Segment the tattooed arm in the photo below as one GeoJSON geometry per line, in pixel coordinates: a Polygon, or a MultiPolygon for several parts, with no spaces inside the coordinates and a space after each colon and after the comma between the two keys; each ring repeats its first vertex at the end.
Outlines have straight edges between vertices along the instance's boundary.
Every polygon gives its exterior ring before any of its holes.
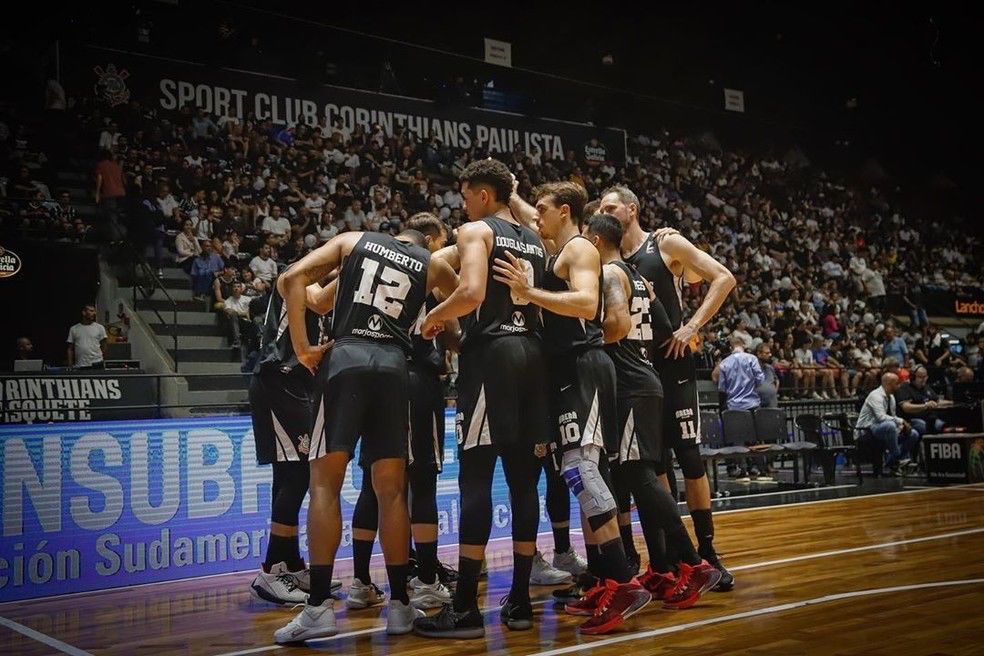
{"type": "Polygon", "coordinates": [[[630,331],[631,323],[629,312],[628,299],[631,292],[630,283],[625,273],[618,267],[612,264],[605,264],[603,268],[603,283],[604,315],[602,324],[605,344],[617,342],[626,337],[630,331]]]}

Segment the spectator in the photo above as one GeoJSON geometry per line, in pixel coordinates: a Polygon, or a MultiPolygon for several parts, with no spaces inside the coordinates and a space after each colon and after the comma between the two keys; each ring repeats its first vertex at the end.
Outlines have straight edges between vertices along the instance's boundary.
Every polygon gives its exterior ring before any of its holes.
{"type": "Polygon", "coordinates": [[[107,336],[106,329],[96,321],[96,309],[94,305],[88,304],[82,307],[82,320],[70,328],[67,340],[67,365],[79,369],[103,369],[107,336]]]}
{"type": "Polygon", "coordinates": [[[113,153],[107,149],[100,152],[100,158],[95,170],[95,203],[99,205],[106,220],[111,241],[118,241],[124,237],[119,219],[120,210],[126,194],[123,170],[115,160],[113,153]]]}
{"type": "Polygon", "coordinates": [[[928,372],[924,366],[916,366],[911,373],[910,381],[901,384],[896,396],[901,416],[906,419],[921,438],[929,431],[939,434],[944,428],[945,424],[934,411],[941,405],[937,395],[928,386],[928,372]]]}
{"type": "Polygon", "coordinates": [[[260,247],[258,255],[253,258],[249,263],[249,267],[257,279],[262,281],[268,285],[272,284],[278,273],[278,269],[277,262],[271,258],[271,248],[267,243],[260,247]]]}
{"type": "Polygon", "coordinates": [[[235,266],[227,261],[224,266],[221,274],[216,277],[213,283],[212,290],[214,303],[213,308],[218,311],[224,310],[224,301],[231,296],[234,284],[239,282],[235,266]]]}
{"type": "Polygon", "coordinates": [[[362,210],[362,205],[360,200],[354,200],[349,208],[345,211],[344,218],[347,230],[350,231],[360,231],[365,230],[368,224],[368,219],[366,215],[362,210]]]}
{"type": "Polygon", "coordinates": [[[172,225],[179,219],[179,214],[178,210],[179,204],[171,193],[170,186],[167,182],[161,182],[158,186],[156,201],[159,208],[165,219],[165,226],[172,225]]]}
{"type": "Polygon", "coordinates": [[[885,305],[886,290],[883,276],[880,271],[870,268],[866,268],[861,274],[861,279],[864,290],[872,307],[880,311],[884,309],[885,305]]]}
{"type": "Polygon", "coordinates": [[[892,357],[896,359],[900,366],[905,367],[908,362],[908,348],[903,338],[897,336],[894,326],[888,324],[883,331],[883,338],[882,353],[884,357],[892,357]]]}
{"type": "Polygon", "coordinates": [[[16,343],[16,351],[15,360],[23,361],[35,359],[32,340],[27,336],[17,338],[16,343]]]}
{"type": "Polygon", "coordinates": [[[192,283],[193,296],[195,300],[204,301],[211,290],[216,276],[219,272],[223,271],[224,263],[220,255],[215,252],[211,241],[203,241],[201,247],[201,253],[193,259],[193,263],[190,272],[192,283]]]}
{"type": "Polygon", "coordinates": [[[834,380],[840,377],[841,369],[840,363],[831,357],[829,348],[820,336],[813,338],[813,354],[817,369],[816,373],[821,378],[821,397],[825,399],[836,398],[837,394],[834,380]]]}
{"type": "Polygon", "coordinates": [[[248,266],[240,271],[240,277],[244,287],[244,295],[251,299],[264,296],[271,290],[271,285],[263,280],[256,278],[252,270],[248,266]]]}
{"type": "Polygon", "coordinates": [[[793,368],[800,371],[800,379],[802,382],[801,392],[803,397],[811,397],[815,399],[822,399],[821,395],[816,390],[816,381],[818,373],[818,367],[815,361],[814,355],[809,343],[805,343],[801,347],[796,349],[794,353],[793,368]]]}
{"type": "Polygon", "coordinates": [[[963,366],[958,369],[956,374],[955,381],[957,383],[973,383],[975,378],[974,370],[967,366],[963,366]]]}
{"type": "Polygon", "coordinates": [[[895,475],[902,475],[902,469],[912,461],[911,457],[918,445],[919,436],[906,421],[897,416],[894,394],[899,389],[899,377],[892,373],[884,373],[881,379],[881,385],[869,393],[861,409],[856,426],[861,441],[872,445],[879,455],[879,461],[875,463],[877,472],[881,469],[881,454],[888,453],[888,458],[885,463],[895,475]]]}
{"type": "Polygon", "coordinates": [[[761,400],[756,390],[765,380],[764,373],[757,357],[745,352],[745,341],[741,336],[733,335],[730,341],[732,348],[732,353],[721,362],[712,372],[712,379],[718,385],[718,389],[726,394],[726,401],[728,409],[735,410],[753,410],[761,406],[761,400]]]}
{"type": "Polygon", "coordinates": [[[184,271],[190,275],[194,261],[202,252],[201,246],[194,233],[193,223],[189,220],[185,220],[183,224],[181,233],[176,236],[175,241],[176,254],[175,261],[184,271]]]}
{"type": "Polygon", "coordinates": [[[274,205],[271,209],[271,215],[263,219],[262,228],[263,233],[274,236],[277,244],[281,245],[287,242],[291,233],[291,226],[290,222],[287,218],[282,216],[282,211],[279,205],[274,205]]]}
{"type": "Polygon", "coordinates": [[[756,348],[756,355],[763,373],[763,382],[757,386],[755,390],[760,399],[760,407],[767,408],[778,408],[778,393],[780,381],[775,369],[772,364],[773,358],[770,342],[763,342],[756,348]]]}
{"type": "Polygon", "coordinates": [[[250,327],[249,312],[251,297],[243,295],[244,287],[242,282],[235,282],[232,286],[231,295],[225,300],[223,311],[228,319],[230,328],[233,348],[237,349],[241,347],[242,343],[241,337],[243,324],[250,327]]]}

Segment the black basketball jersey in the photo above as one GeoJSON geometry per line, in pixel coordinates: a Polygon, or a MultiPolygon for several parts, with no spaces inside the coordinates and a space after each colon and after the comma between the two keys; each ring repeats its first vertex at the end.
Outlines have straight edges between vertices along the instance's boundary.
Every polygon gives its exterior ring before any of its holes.
{"type": "Polygon", "coordinates": [[[495,217],[488,217],[481,220],[493,230],[493,247],[489,257],[485,299],[474,312],[460,319],[463,332],[462,346],[472,346],[485,340],[514,335],[536,336],[539,332],[540,315],[538,307],[531,303],[517,301],[508,286],[493,279],[493,267],[495,258],[507,260],[506,252],[511,253],[520,260],[532,287],[542,287],[545,262],[545,250],[539,237],[532,229],[495,217]]]}
{"type": "MultiPolygon", "coordinates": [[[[662,304],[669,326],[668,332],[665,325],[654,324],[654,348],[653,361],[657,364],[662,362],[665,351],[661,344],[683,323],[682,298],[682,278],[674,276],[665,264],[654,235],[650,233],[637,251],[624,259],[650,282],[657,299],[662,304]]],[[[686,353],[691,356],[689,346],[686,353]]]]}
{"type": "MultiPolygon", "coordinates": [[[[254,368],[254,373],[259,373],[264,370],[279,369],[285,373],[299,364],[292,345],[288,324],[287,303],[274,284],[270,294],[261,335],[259,357],[254,368]]],[[[306,308],[305,319],[307,329],[308,343],[313,344],[319,343],[321,336],[319,316],[306,308]]]]}
{"type": "Polygon", "coordinates": [[[336,340],[356,338],[375,342],[397,344],[409,355],[411,348],[410,332],[424,303],[430,254],[426,249],[381,233],[364,233],[344,262],[338,281],[332,324],[332,333],[336,340]]]}
{"type": "MultiPolygon", "coordinates": [[[[543,311],[544,337],[545,351],[553,356],[592,347],[601,347],[605,344],[602,323],[604,307],[603,302],[603,278],[599,273],[599,287],[598,304],[594,318],[589,320],[559,315],[546,310],[543,311]]],[[[543,282],[543,289],[550,291],[570,291],[569,282],[559,278],[554,272],[554,266],[569,241],[553,256],[548,260],[543,282]]],[[[571,240],[582,238],[579,234],[571,240]]]]}
{"type": "Polygon", "coordinates": [[[421,308],[413,327],[412,336],[412,347],[409,358],[410,362],[416,365],[441,373],[444,367],[444,351],[438,347],[436,339],[429,340],[422,338],[421,331],[423,322],[427,313],[439,304],[434,294],[429,294],[421,308]]]}
{"type": "Polygon", "coordinates": [[[633,292],[628,300],[630,319],[630,330],[626,337],[618,342],[604,345],[615,367],[619,396],[628,396],[643,394],[662,393],[662,387],[652,364],[652,356],[654,329],[654,319],[668,324],[665,311],[658,298],[650,302],[649,291],[643,278],[633,266],[617,260],[614,264],[624,271],[628,277],[633,292]]]}

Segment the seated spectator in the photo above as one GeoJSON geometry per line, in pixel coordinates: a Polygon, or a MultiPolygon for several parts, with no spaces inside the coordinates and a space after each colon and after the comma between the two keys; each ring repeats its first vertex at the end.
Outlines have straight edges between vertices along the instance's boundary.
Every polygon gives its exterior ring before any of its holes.
{"type": "Polygon", "coordinates": [[[272,284],[278,273],[278,268],[277,263],[271,256],[271,248],[269,244],[265,244],[260,247],[258,255],[250,261],[249,266],[256,278],[262,281],[268,285],[272,284]]]}
{"type": "Polygon", "coordinates": [[[794,371],[798,370],[802,381],[801,396],[807,398],[822,399],[821,395],[816,390],[816,382],[818,374],[818,369],[812,349],[810,348],[811,344],[808,342],[795,350],[793,363],[794,371]]]}
{"type": "Polygon", "coordinates": [[[194,258],[190,272],[192,280],[193,299],[201,301],[205,300],[210,292],[216,275],[224,269],[224,261],[213,249],[212,241],[204,241],[200,254],[194,258]]]}
{"type": "Polygon", "coordinates": [[[32,340],[28,337],[17,337],[16,344],[15,361],[23,361],[37,359],[34,353],[33,344],[32,340]]]}
{"type": "Polygon", "coordinates": [[[235,266],[231,262],[226,261],[221,274],[217,276],[213,282],[212,289],[214,303],[213,308],[218,311],[223,310],[225,300],[231,296],[234,284],[239,282],[235,266]]]}
{"type": "Polygon", "coordinates": [[[248,267],[241,270],[239,274],[241,280],[244,286],[243,294],[251,299],[264,296],[271,290],[271,284],[255,277],[253,270],[248,267]]]}
{"type": "Polygon", "coordinates": [[[974,370],[967,366],[958,368],[955,379],[955,383],[972,383],[975,379],[975,374],[974,370]]]}
{"type": "Polygon", "coordinates": [[[337,227],[333,222],[333,218],[328,212],[324,212],[321,216],[320,223],[316,226],[315,233],[319,244],[323,244],[335,237],[339,232],[337,227]]]}
{"type": "Polygon", "coordinates": [[[175,244],[176,252],[175,261],[184,271],[190,275],[195,260],[202,252],[200,243],[195,236],[193,223],[187,219],[182,226],[182,232],[177,235],[175,239],[175,244]]]}
{"type": "Polygon", "coordinates": [[[753,410],[760,407],[761,400],[755,389],[764,382],[764,374],[757,357],[745,351],[745,341],[742,337],[733,334],[730,340],[732,351],[712,372],[712,380],[717,384],[720,391],[725,393],[727,406],[730,410],[753,410]]]}
{"type": "Polygon", "coordinates": [[[830,350],[821,337],[815,337],[813,340],[813,346],[812,351],[817,368],[816,372],[821,381],[821,397],[825,399],[836,398],[837,394],[834,380],[840,377],[841,369],[840,363],[831,358],[830,350]]]}
{"type": "Polygon", "coordinates": [[[235,229],[230,229],[226,231],[222,244],[221,252],[223,257],[228,260],[238,257],[241,247],[241,243],[238,231],[235,229]]]}
{"type": "Polygon", "coordinates": [[[760,399],[760,407],[767,408],[778,408],[778,392],[780,384],[779,378],[772,364],[773,358],[770,342],[763,342],[756,348],[756,355],[763,373],[763,382],[757,386],[755,390],[760,399]]]}
{"type": "Polygon", "coordinates": [[[82,318],[80,322],[72,326],[69,332],[67,340],[67,366],[79,369],[100,369],[104,368],[105,351],[108,337],[105,327],[96,321],[96,309],[94,305],[88,304],[82,307],[82,318]]]}
{"type": "Polygon", "coordinates": [[[861,409],[856,426],[860,441],[870,444],[879,454],[879,461],[875,463],[876,471],[880,471],[882,465],[881,454],[888,453],[888,458],[885,464],[895,475],[901,475],[903,467],[911,462],[919,441],[919,434],[903,419],[897,416],[897,409],[894,394],[899,389],[899,377],[893,373],[884,373],[881,378],[881,385],[869,393],[861,409]]]}
{"type": "Polygon", "coordinates": [[[263,219],[261,228],[263,233],[274,236],[277,244],[280,245],[286,243],[289,239],[291,232],[291,225],[289,220],[282,215],[282,210],[280,206],[276,205],[271,207],[271,215],[263,219]]]}
{"type": "Polygon", "coordinates": [[[367,229],[369,221],[362,209],[362,203],[358,200],[353,200],[351,206],[345,211],[344,216],[345,223],[348,231],[361,231],[367,229]]]}
{"type": "Polygon", "coordinates": [[[223,310],[229,321],[232,341],[232,347],[237,349],[241,347],[242,343],[241,337],[242,333],[242,325],[244,324],[248,327],[252,325],[249,319],[249,309],[252,298],[243,294],[244,288],[242,282],[237,282],[232,285],[232,291],[230,296],[225,300],[223,310]]]}
{"type": "Polygon", "coordinates": [[[938,433],[944,429],[945,424],[934,411],[942,405],[936,394],[928,385],[928,372],[925,367],[918,365],[912,370],[909,382],[901,384],[896,396],[901,416],[910,422],[913,429],[919,434],[920,438],[929,432],[938,433]]]}

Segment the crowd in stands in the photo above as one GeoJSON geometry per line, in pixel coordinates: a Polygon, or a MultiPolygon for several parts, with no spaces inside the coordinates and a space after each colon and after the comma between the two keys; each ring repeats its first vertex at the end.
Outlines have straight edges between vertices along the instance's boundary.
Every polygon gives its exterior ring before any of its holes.
{"type": "MultiPolygon", "coordinates": [[[[709,370],[731,351],[729,339],[739,336],[748,351],[769,352],[779,397],[821,398],[855,396],[875,387],[883,370],[897,368],[904,378],[916,363],[927,367],[932,385],[955,380],[961,367],[980,375],[979,331],[960,343],[930,324],[920,301],[932,290],[983,286],[978,239],[904,214],[876,187],[859,187],[796,164],[709,147],[704,142],[663,134],[631,138],[625,166],[569,151],[561,161],[521,152],[499,154],[517,175],[521,196],[542,182],[567,179],[583,183],[592,199],[611,184],[627,184],[640,197],[643,229],[672,226],[725,264],[738,278],[737,290],[704,332],[703,353],[709,370]],[[891,295],[901,295],[908,311],[902,321],[894,320],[886,304],[891,295]]],[[[103,151],[95,172],[94,193],[111,236],[126,235],[135,243],[153,246],[158,269],[174,261],[190,275],[195,297],[226,314],[244,316],[238,294],[250,300],[263,297],[280,270],[339,233],[356,229],[398,233],[411,214],[429,210],[454,229],[466,218],[456,176],[471,160],[489,155],[480,148],[453,149],[436,138],[420,139],[404,128],[389,136],[378,126],[349,128],[341,123],[283,126],[249,117],[214,116],[186,107],[176,112],[157,111],[132,102],[109,111],[83,100],[70,109],[86,137],[103,151]]],[[[7,199],[35,195],[52,218],[36,219],[59,238],[76,238],[90,227],[71,221],[71,202],[65,193],[54,199],[22,168],[4,187],[7,199]]],[[[5,155],[30,153],[16,134],[0,139],[5,155]]],[[[32,201],[17,211],[18,222],[35,221],[32,201]]],[[[695,310],[702,292],[684,289],[686,302],[695,310]]],[[[238,345],[238,321],[229,333],[238,345]]]]}

